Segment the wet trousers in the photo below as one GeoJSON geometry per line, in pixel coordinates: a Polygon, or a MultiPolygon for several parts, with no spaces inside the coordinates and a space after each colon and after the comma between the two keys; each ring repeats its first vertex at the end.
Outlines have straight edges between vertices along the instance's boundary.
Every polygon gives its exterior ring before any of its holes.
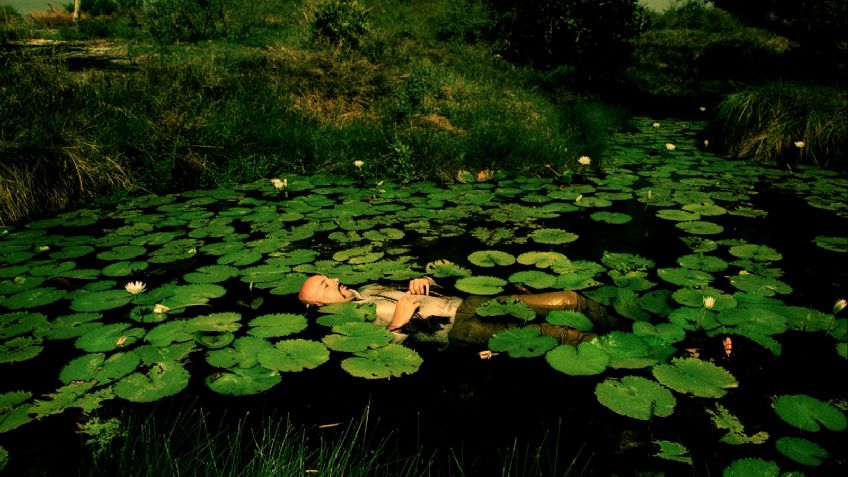
{"type": "MultiPolygon", "coordinates": [[[[528,323],[510,322],[493,318],[488,319],[475,315],[476,308],[486,302],[493,299],[493,297],[473,295],[465,299],[459,307],[452,327],[449,334],[449,339],[472,344],[485,345],[491,336],[506,329],[517,327],[531,327],[539,329],[543,335],[554,337],[561,344],[575,344],[593,339],[597,334],[590,332],[582,332],[577,329],[543,323],[528,323]]],[[[536,311],[537,317],[543,317],[553,310],[569,310],[581,312],[593,322],[593,331],[599,331],[610,328],[618,321],[614,316],[609,314],[603,306],[572,291],[558,291],[535,294],[501,296],[494,299],[502,300],[516,298],[526,303],[536,311]]]]}

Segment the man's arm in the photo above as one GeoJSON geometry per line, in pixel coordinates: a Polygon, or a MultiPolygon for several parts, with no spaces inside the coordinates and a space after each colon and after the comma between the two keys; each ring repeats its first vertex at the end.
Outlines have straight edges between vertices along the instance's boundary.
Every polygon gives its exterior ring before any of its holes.
{"type": "Polygon", "coordinates": [[[409,322],[414,314],[420,306],[420,301],[415,295],[407,294],[398,300],[395,307],[392,319],[387,327],[388,330],[392,332],[398,332],[398,330],[409,322]]]}

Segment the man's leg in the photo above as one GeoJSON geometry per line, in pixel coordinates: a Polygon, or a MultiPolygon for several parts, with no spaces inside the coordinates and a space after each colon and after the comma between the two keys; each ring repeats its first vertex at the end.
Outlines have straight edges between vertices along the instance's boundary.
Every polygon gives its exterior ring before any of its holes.
{"type": "Polygon", "coordinates": [[[512,297],[519,299],[533,308],[542,317],[554,310],[570,310],[580,312],[587,316],[592,322],[596,329],[608,329],[613,327],[617,321],[616,317],[608,313],[604,306],[573,291],[557,291],[520,295],[512,295],[512,297]]]}

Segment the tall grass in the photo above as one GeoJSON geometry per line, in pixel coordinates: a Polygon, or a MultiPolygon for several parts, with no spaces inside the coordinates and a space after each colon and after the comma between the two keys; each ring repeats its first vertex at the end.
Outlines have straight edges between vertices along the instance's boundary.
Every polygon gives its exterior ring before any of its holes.
{"type": "Polygon", "coordinates": [[[848,92],[843,88],[820,86],[805,83],[771,82],[726,96],[719,106],[714,124],[716,136],[720,139],[720,146],[729,154],[767,164],[790,164],[807,163],[844,170],[848,169],[848,162],[844,159],[848,151],[848,92]]]}
{"type": "Polygon", "coordinates": [[[539,75],[499,59],[471,30],[487,21],[478,2],[471,2],[459,25],[443,26],[458,7],[445,0],[422,2],[391,2],[372,6],[368,35],[357,48],[342,49],[311,40],[310,19],[319,2],[306,0],[285,6],[288,17],[266,14],[254,37],[233,41],[225,40],[158,46],[139,40],[123,44],[125,67],[100,69],[79,68],[68,62],[62,48],[33,52],[21,48],[1,57],[0,85],[10,99],[0,106],[4,121],[0,129],[0,223],[11,223],[71,206],[113,192],[140,190],[159,192],[225,185],[288,173],[353,173],[352,161],[365,160],[369,180],[393,179],[451,181],[459,170],[499,169],[514,174],[545,174],[549,163],[561,169],[586,154],[600,165],[608,126],[621,120],[612,108],[594,102],[585,104],[550,95],[539,75]]]}
{"type": "MultiPolygon", "coordinates": [[[[120,419],[108,423],[82,424],[83,429],[100,428],[101,433],[87,432],[81,443],[85,448],[75,474],[82,477],[107,475],[136,476],[198,476],[281,477],[311,475],[346,477],[366,477],[473,476],[479,468],[479,457],[466,454],[463,449],[443,448],[426,450],[421,443],[402,442],[398,430],[391,430],[372,416],[368,405],[360,417],[339,425],[323,426],[297,424],[290,417],[245,415],[239,418],[205,411],[194,402],[188,402],[174,409],[157,409],[152,412],[132,409],[125,412],[120,419]]],[[[506,477],[555,476],[578,475],[591,469],[591,457],[583,457],[580,449],[569,463],[559,460],[561,428],[556,426],[537,445],[521,444],[516,438],[510,446],[487,454],[486,475],[506,477]]]]}

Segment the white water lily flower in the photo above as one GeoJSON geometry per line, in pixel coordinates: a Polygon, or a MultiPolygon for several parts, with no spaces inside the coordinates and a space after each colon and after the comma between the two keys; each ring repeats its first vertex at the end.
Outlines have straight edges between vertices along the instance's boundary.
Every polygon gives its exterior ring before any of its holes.
{"type": "Polygon", "coordinates": [[[131,294],[136,295],[141,293],[146,290],[146,284],[140,281],[133,281],[135,282],[130,282],[125,285],[125,290],[131,294]]]}
{"type": "Polygon", "coordinates": [[[647,199],[652,199],[652,191],[650,188],[647,192],[647,199]]]}
{"type": "Polygon", "coordinates": [[[665,146],[667,150],[673,150],[677,147],[674,144],[670,143],[666,143],[665,146]]]}
{"type": "Polygon", "coordinates": [[[805,141],[799,140],[801,141],[795,141],[794,144],[797,148],[804,148],[805,146],[805,141]]]}
{"type": "Polygon", "coordinates": [[[716,301],[714,297],[710,296],[704,296],[703,301],[704,307],[708,309],[712,309],[714,306],[716,301]]]}
{"type": "Polygon", "coordinates": [[[153,313],[157,314],[161,314],[165,313],[171,309],[167,306],[163,304],[156,304],[153,309],[153,313]]]}
{"type": "Polygon", "coordinates": [[[495,353],[490,350],[483,350],[485,351],[480,351],[478,354],[480,359],[487,360],[492,358],[493,357],[498,355],[500,353],[495,353]]]}
{"type": "Polygon", "coordinates": [[[283,189],[284,185],[283,181],[278,178],[274,178],[270,179],[271,184],[273,185],[275,189],[279,190],[283,189]]]}
{"type": "Polygon", "coordinates": [[[845,300],[847,299],[841,299],[836,301],[833,308],[833,312],[834,314],[838,313],[843,310],[848,306],[848,301],[845,300]]]}
{"type": "Polygon", "coordinates": [[[705,147],[709,146],[709,142],[706,138],[703,142],[703,143],[705,147]]]}
{"type": "Polygon", "coordinates": [[[662,125],[658,122],[654,122],[651,127],[658,128],[662,125]]]}
{"type": "Polygon", "coordinates": [[[283,189],[287,189],[288,184],[287,179],[288,178],[284,178],[282,182],[282,187],[283,189]]]}
{"type": "Polygon", "coordinates": [[[38,251],[41,252],[45,252],[50,250],[50,247],[47,245],[42,245],[38,247],[38,251]]]}
{"type": "Polygon", "coordinates": [[[578,163],[582,165],[586,166],[590,165],[591,161],[590,157],[586,156],[582,156],[578,159],[578,163]]]}
{"type": "Polygon", "coordinates": [[[364,165],[364,161],[360,160],[357,160],[353,162],[353,165],[358,168],[362,168],[364,165]]]}
{"type": "Polygon", "coordinates": [[[575,202],[579,202],[583,197],[583,195],[582,194],[578,195],[575,199],[575,202]]]}
{"type": "Polygon", "coordinates": [[[706,111],[706,107],[702,106],[701,107],[700,105],[699,110],[702,112],[706,111]]]}

